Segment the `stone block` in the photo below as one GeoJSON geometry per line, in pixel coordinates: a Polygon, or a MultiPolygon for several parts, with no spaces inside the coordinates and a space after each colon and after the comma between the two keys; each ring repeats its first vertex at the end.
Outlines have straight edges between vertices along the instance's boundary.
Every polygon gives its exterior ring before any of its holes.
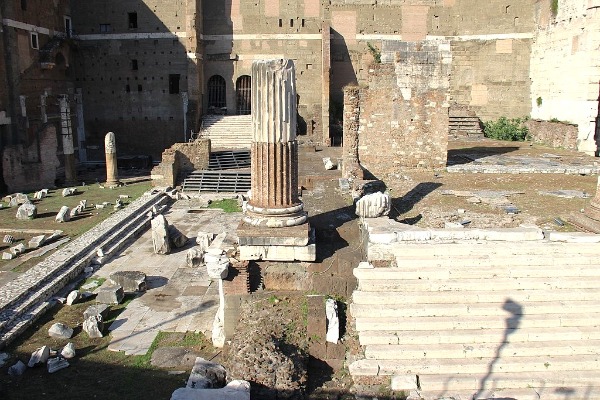
{"type": "Polygon", "coordinates": [[[99,289],[97,293],[96,301],[99,303],[110,304],[120,304],[124,296],[124,292],[122,287],[117,285],[112,285],[108,286],[104,286],[99,289]]]}
{"type": "Polygon", "coordinates": [[[188,380],[186,387],[197,389],[220,388],[225,387],[226,377],[226,370],[222,365],[208,361],[201,357],[197,357],[188,380]]]}
{"type": "Polygon", "coordinates": [[[34,204],[30,203],[25,203],[20,206],[19,207],[16,214],[16,218],[20,220],[29,220],[34,219],[37,215],[37,208],[34,204]]]}
{"type": "Polygon", "coordinates": [[[124,292],[143,292],[147,290],[146,274],[142,272],[138,271],[118,271],[110,274],[109,279],[112,284],[119,286],[121,286],[124,292]]]}
{"type": "Polygon", "coordinates": [[[58,339],[70,339],[73,334],[73,329],[61,323],[55,323],[49,328],[48,332],[49,336],[58,339]]]}
{"type": "Polygon", "coordinates": [[[45,235],[39,235],[31,238],[28,244],[29,249],[34,249],[38,248],[44,244],[46,237],[45,235]]]}
{"type": "Polygon", "coordinates": [[[174,391],[171,397],[171,400],[250,400],[250,383],[246,381],[235,380],[228,383],[224,388],[216,389],[203,389],[181,388],[174,391]]]}
{"type": "Polygon", "coordinates": [[[304,246],[309,243],[311,235],[310,225],[307,223],[295,226],[275,228],[261,227],[248,224],[242,221],[238,226],[237,233],[240,246],[304,246]]]}
{"type": "Polygon", "coordinates": [[[412,375],[406,374],[408,375],[396,375],[392,376],[391,381],[391,389],[394,391],[404,391],[417,390],[418,388],[417,375],[412,375]]]}
{"type": "Polygon", "coordinates": [[[107,304],[97,304],[95,305],[90,306],[84,311],[83,316],[84,320],[90,317],[90,316],[94,316],[101,315],[103,319],[103,321],[108,313],[109,309],[109,308],[107,304]]]}
{"type": "Polygon", "coordinates": [[[316,257],[316,247],[314,243],[303,246],[240,246],[239,248],[241,260],[258,260],[281,261],[315,261],[316,257]]]}

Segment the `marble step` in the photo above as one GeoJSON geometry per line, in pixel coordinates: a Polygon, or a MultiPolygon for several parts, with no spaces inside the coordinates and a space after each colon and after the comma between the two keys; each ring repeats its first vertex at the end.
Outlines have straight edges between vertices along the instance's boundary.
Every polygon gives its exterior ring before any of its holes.
{"type": "MultiPolygon", "coordinates": [[[[465,292],[457,291],[427,292],[370,291],[355,290],[352,295],[353,303],[368,305],[388,305],[392,306],[424,303],[429,304],[451,304],[460,303],[464,304],[483,303],[490,303],[503,304],[507,298],[507,292],[487,290],[480,287],[478,289],[465,292]]],[[[537,302],[584,301],[593,301],[598,299],[598,288],[588,289],[557,289],[549,291],[544,289],[538,290],[514,290],[509,293],[510,299],[514,302],[520,303],[532,301],[537,302]]]]}
{"type": "Polygon", "coordinates": [[[447,303],[443,304],[435,303],[428,303],[393,305],[350,304],[350,312],[354,318],[369,317],[387,317],[407,318],[440,316],[449,317],[462,317],[469,318],[473,316],[486,316],[503,318],[509,315],[525,315],[554,314],[558,315],[565,314],[589,314],[600,310],[598,300],[582,301],[573,301],[563,300],[559,302],[550,301],[536,302],[529,301],[524,304],[513,301],[506,303],[447,303]]]}
{"type": "Polygon", "coordinates": [[[559,356],[600,355],[600,340],[574,341],[570,342],[560,341],[525,342],[512,342],[510,336],[506,339],[510,342],[492,343],[444,343],[433,346],[417,344],[377,345],[367,345],[365,351],[365,359],[388,360],[408,360],[417,359],[423,362],[427,360],[450,359],[463,359],[481,358],[492,359],[496,357],[499,348],[501,348],[502,356],[511,358],[524,357],[532,357],[544,354],[559,356]]]}
{"type": "Polygon", "coordinates": [[[477,291],[484,288],[490,292],[500,291],[545,290],[550,291],[554,290],[567,289],[577,290],[584,289],[600,289],[600,280],[574,277],[553,278],[517,278],[491,277],[484,279],[479,278],[463,279],[433,280],[376,279],[367,279],[359,280],[358,289],[364,291],[378,291],[387,292],[391,291],[404,292],[408,291],[417,292],[460,291],[477,291]]]}
{"type": "Polygon", "coordinates": [[[501,329],[505,328],[512,329],[516,328],[525,329],[534,328],[585,327],[597,326],[600,316],[600,308],[598,312],[585,314],[564,315],[560,314],[544,315],[527,315],[520,318],[491,318],[487,316],[472,316],[468,318],[460,319],[454,316],[424,317],[405,318],[397,317],[361,317],[355,318],[355,322],[357,331],[371,331],[375,330],[390,331],[420,331],[431,330],[435,331],[460,329],[464,330],[479,329],[501,329]]]}
{"type": "Polygon", "coordinates": [[[494,279],[498,277],[521,278],[546,278],[569,277],[600,277],[600,268],[591,263],[581,265],[570,263],[566,269],[563,265],[558,266],[540,265],[526,265],[522,266],[508,265],[485,265],[477,268],[469,267],[462,268],[440,264],[431,264],[419,267],[407,266],[384,268],[356,268],[353,272],[354,276],[361,280],[378,279],[428,280],[467,279],[479,277],[483,280],[488,279],[494,279]]]}
{"type": "Polygon", "coordinates": [[[567,387],[555,386],[551,386],[547,385],[542,387],[531,387],[519,389],[487,389],[478,393],[474,393],[470,391],[460,391],[452,392],[451,397],[448,391],[443,390],[439,391],[420,391],[419,394],[421,400],[437,400],[441,398],[459,400],[490,400],[494,399],[503,400],[551,400],[584,399],[588,400],[600,398],[600,385],[596,386],[585,385],[575,386],[571,385],[567,387]]]}
{"type": "Polygon", "coordinates": [[[595,325],[586,327],[561,327],[549,328],[545,327],[531,328],[524,330],[517,328],[505,329],[501,328],[489,329],[458,329],[446,331],[438,331],[424,330],[420,331],[390,330],[364,330],[359,332],[359,340],[361,345],[378,345],[393,344],[412,345],[416,344],[434,346],[432,345],[446,344],[498,343],[504,341],[507,335],[511,343],[524,342],[567,341],[600,340],[600,330],[595,325]]]}
{"type": "Polygon", "coordinates": [[[485,376],[489,371],[491,362],[493,361],[493,371],[508,371],[512,373],[554,372],[573,371],[592,371],[600,369],[600,357],[596,354],[585,354],[574,356],[569,355],[553,356],[542,353],[534,356],[522,357],[506,357],[501,353],[499,357],[485,358],[462,358],[414,359],[388,360],[364,359],[353,362],[349,367],[350,373],[357,376],[386,376],[411,374],[418,375],[427,374],[432,375],[449,374],[475,374],[485,376]]]}
{"type": "Polygon", "coordinates": [[[492,257],[497,256],[503,257],[513,255],[531,254],[548,255],[587,254],[598,255],[600,251],[597,243],[571,243],[540,241],[527,241],[521,242],[517,245],[512,242],[499,242],[488,241],[480,243],[404,243],[395,246],[403,258],[414,258],[418,259],[435,257],[450,258],[463,255],[471,257],[479,255],[492,257]]]}

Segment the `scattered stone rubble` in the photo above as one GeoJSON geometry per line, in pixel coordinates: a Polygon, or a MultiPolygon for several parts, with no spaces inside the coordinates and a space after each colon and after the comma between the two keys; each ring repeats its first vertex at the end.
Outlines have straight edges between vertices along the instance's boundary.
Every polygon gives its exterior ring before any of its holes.
{"type": "Polygon", "coordinates": [[[391,201],[389,193],[375,192],[377,193],[368,194],[359,199],[356,203],[356,215],[365,218],[375,218],[390,214],[389,213],[391,208],[391,201]]]}
{"type": "Polygon", "coordinates": [[[18,209],[17,208],[16,218],[20,220],[29,220],[34,219],[37,215],[37,208],[34,204],[30,203],[25,203],[21,205],[20,205],[18,209]]]}

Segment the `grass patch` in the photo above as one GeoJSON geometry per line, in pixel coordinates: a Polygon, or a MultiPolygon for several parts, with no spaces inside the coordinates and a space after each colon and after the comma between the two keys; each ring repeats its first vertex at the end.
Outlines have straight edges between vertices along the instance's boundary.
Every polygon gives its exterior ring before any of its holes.
{"type": "Polygon", "coordinates": [[[208,208],[218,208],[223,210],[224,212],[229,213],[235,213],[240,212],[242,211],[236,199],[224,199],[220,200],[214,201],[209,204],[208,208]]]}

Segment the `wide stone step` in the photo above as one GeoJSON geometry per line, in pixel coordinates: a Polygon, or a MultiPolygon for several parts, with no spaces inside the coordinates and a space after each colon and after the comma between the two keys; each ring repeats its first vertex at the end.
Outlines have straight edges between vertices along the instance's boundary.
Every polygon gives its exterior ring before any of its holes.
{"type": "Polygon", "coordinates": [[[369,317],[396,317],[401,318],[443,316],[469,317],[474,316],[506,317],[508,311],[512,315],[557,314],[586,314],[598,311],[598,300],[586,301],[568,301],[564,300],[559,302],[528,302],[524,304],[512,301],[503,303],[477,303],[473,304],[459,303],[450,303],[444,304],[428,303],[393,305],[351,304],[350,309],[354,318],[369,317]]]}
{"type": "Polygon", "coordinates": [[[491,318],[487,316],[472,316],[468,318],[459,319],[454,316],[424,317],[413,317],[409,318],[395,317],[360,317],[355,319],[357,331],[390,330],[421,331],[426,330],[482,329],[520,328],[525,329],[533,328],[584,327],[597,326],[600,315],[600,311],[588,314],[538,315],[528,315],[518,318],[491,318]]]}
{"type": "Polygon", "coordinates": [[[486,279],[476,278],[469,279],[427,280],[377,279],[359,280],[359,289],[365,291],[381,291],[385,292],[392,291],[427,291],[431,292],[448,291],[476,291],[484,287],[490,292],[499,291],[541,290],[580,289],[600,288],[600,281],[595,279],[586,279],[574,277],[554,278],[518,278],[490,277],[486,279]]]}
{"type": "Polygon", "coordinates": [[[589,264],[578,265],[571,263],[566,266],[562,265],[551,266],[547,265],[486,265],[476,268],[470,267],[460,268],[444,265],[429,265],[420,267],[410,266],[383,268],[355,268],[354,273],[355,277],[362,280],[383,279],[428,280],[467,279],[477,275],[483,280],[499,277],[514,278],[547,278],[570,277],[600,277],[600,268],[590,260],[589,264]]]}
{"type": "Polygon", "coordinates": [[[446,331],[434,331],[426,330],[422,331],[386,330],[360,331],[359,336],[360,345],[398,344],[411,345],[411,344],[432,345],[453,343],[460,344],[485,343],[501,343],[507,335],[512,343],[520,342],[561,341],[600,340],[600,331],[596,326],[585,327],[531,328],[524,330],[518,328],[504,329],[481,329],[465,330],[461,329],[446,331]]]}
{"type": "Polygon", "coordinates": [[[458,373],[484,375],[488,374],[492,362],[494,371],[506,371],[514,373],[547,372],[578,371],[592,371],[600,369],[600,357],[596,354],[587,354],[575,356],[552,356],[543,352],[535,356],[521,357],[506,357],[500,348],[500,353],[489,358],[464,358],[454,359],[450,358],[426,359],[419,358],[415,359],[387,360],[364,359],[353,362],[349,367],[351,375],[364,376],[387,376],[412,374],[416,375],[429,374],[454,374],[458,373]]]}
{"type": "Polygon", "coordinates": [[[436,257],[447,258],[453,258],[461,255],[469,257],[484,256],[489,258],[511,256],[509,255],[530,254],[559,256],[563,254],[569,254],[573,255],[582,254],[600,254],[600,248],[597,243],[572,243],[541,241],[526,241],[516,244],[513,242],[489,242],[479,243],[470,242],[464,243],[402,243],[395,246],[398,250],[399,256],[406,258],[427,259],[436,257]]]}
{"type": "Polygon", "coordinates": [[[390,360],[403,360],[420,359],[422,363],[426,360],[449,359],[460,359],[483,358],[492,359],[496,357],[499,348],[501,348],[503,357],[533,357],[542,354],[550,354],[559,356],[600,355],[600,341],[596,340],[566,342],[562,341],[522,342],[512,342],[508,336],[505,342],[491,343],[445,343],[434,346],[414,344],[380,345],[367,345],[365,351],[365,359],[390,360]]]}
{"type": "MultiPolygon", "coordinates": [[[[480,287],[479,290],[464,292],[455,291],[433,292],[407,292],[385,291],[373,291],[355,290],[352,296],[354,304],[391,305],[403,305],[424,303],[431,304],[448,304],[461,303],[465,304],[482,303],[490,303],[503,304],[507,299],[507,293],[500,291],[494,291],[486,290],[480,287]]],[[[580,289],[575,291],[570,289],[559,289],[548,291],[544,289],[540,290],[527,290],[511,291],[510,298],[513,302],[522,303],[531,301],[538,302],[584,301],[593,301],[598,299],[598,288],[580,289]]]]}

